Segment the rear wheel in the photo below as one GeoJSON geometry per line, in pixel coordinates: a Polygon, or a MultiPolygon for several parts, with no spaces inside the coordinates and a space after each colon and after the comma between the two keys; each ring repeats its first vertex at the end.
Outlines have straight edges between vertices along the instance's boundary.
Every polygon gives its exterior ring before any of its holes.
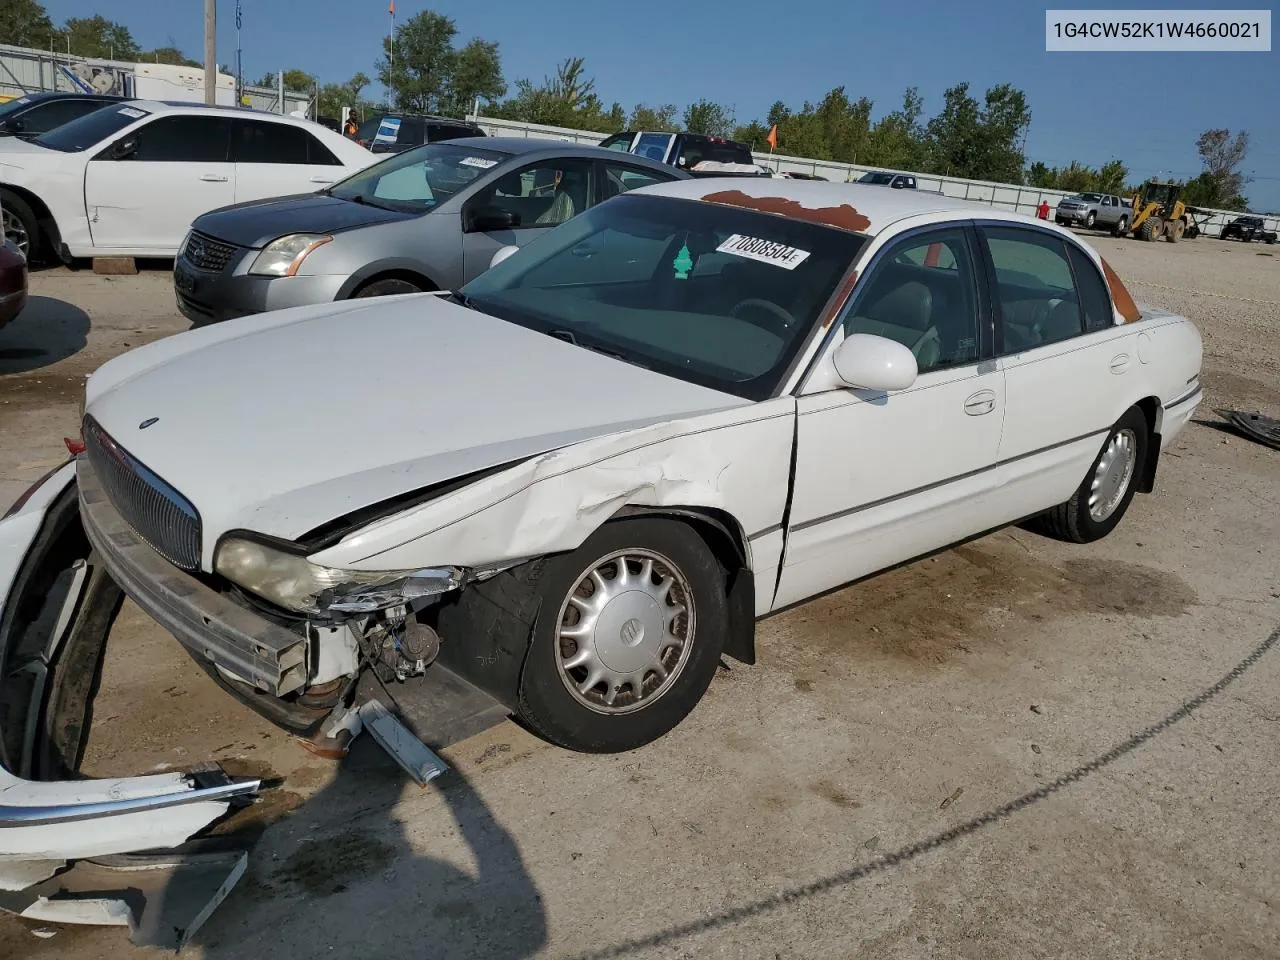
{"type": "Polygon", "coordinates": [[[1115,236],[1123,236],[1128,230],[1128,216],[1122,216],[1116,225],[1113,232],[1115,236]]]}
{"type": "Polygon", "coordinates": [[[359,297],[375,297],[424,292],[422,288],[406,280],[394,278],[387,278],[367,284],[359,289],[354,296],[359,297]]]}
{"type": "Polygon", "coordinates": [[[1033,525],[1042,533],[1067,542],[1086,543],[1101,539],[1112,531],[1126,512],[1136,490],[1136,483],[1148,455],[1149,433],[1146,417],[1136,406],[1128,410],[1113,427],[1085,478],[1070,499],[1041,515],[1033,525]]]}
{"type": "Polygon", "coordinates": [[[20,197],[6,190],[0,190],[0,209],[2,209],[2,223],[4,238],[14,243],[28,260],[32,260],[39,249],[39,233],[38,222],[30,206],[20,197]]]}
{"type": "Polygon", "coordinates": [[[1166,239],[1170,242],[1178,242],[1182,237],[1185,231],[1185,223],[1181,220],[1174,220],[1169,222],[1166,228],[1166,239]]]}
{"type": "Polygon", "coordinates": [[[618,752],[637,748],[666,734],[688,715],[709,686],[726,641],[728,616],[724,569],[704,541],[686,524],[660,518],[638,518],[606,524],[575,551],[549,559],[535,586],[542,602],[520,686],[518,716],[539,735],[564,747],[585,752],[618,752]]]}
{"type": "Polygon", "coordinates": [[[1145,241],[1155,241],[1161,236],[1164,226],[1163,222],[1157,217],[1152,216],[1143,221],[1139,228],[1139,238],[1145,241]]]}

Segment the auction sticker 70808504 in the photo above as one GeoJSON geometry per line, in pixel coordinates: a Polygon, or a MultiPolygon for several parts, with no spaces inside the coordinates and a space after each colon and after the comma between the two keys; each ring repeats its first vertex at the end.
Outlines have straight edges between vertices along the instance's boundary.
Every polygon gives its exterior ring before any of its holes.
{"type": "Polygon", "coordinates": [[[736,234],[732,234],[716,248],[716,252],[725,253],[792,270],[809,257],[810,252],[765,239],[736,234]]]}

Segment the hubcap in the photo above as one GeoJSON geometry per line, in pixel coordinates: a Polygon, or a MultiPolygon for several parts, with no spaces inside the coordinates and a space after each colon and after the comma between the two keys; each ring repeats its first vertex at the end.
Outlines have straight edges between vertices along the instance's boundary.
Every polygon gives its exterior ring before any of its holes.
{"type": "Polygon", "coordinates": [[[1105,522],[1115,511],[1124,497],[1132,480],[1136,462],[1136,436],[1132,430],[1124,429],[1112,435],[1098,462],[1091,485],[1088,503],[1091,518],[1098,523],[1105,522]]]}
{"type": "Polygon", "coordinates": [[[688,661],[695,623],[691,591],[683,574],[664,556],[647,550],[631,549],[606,556],[594,564],[581,577],[560,609],[557,657],[558,672],[571,695],[590,710],[608,714],[629,713],[649,706],[671,687],[688,661]]]}
{"type": "Polygon", "coordinates": [[[22,222],[15,213],[5,209],[3,213],[2,227],[5,239],[13,242],[25,256],[29,256],[30,238],[22,222]]]}

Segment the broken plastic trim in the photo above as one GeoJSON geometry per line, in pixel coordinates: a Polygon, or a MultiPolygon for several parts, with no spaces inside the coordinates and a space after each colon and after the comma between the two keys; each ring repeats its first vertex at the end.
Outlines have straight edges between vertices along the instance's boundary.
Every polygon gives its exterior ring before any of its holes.
{"type": "MultiPolygon", "coordinates": [[[[0,804],[0,830],[21,827],[55,825],[157,810],[170,807],[202,802],[225,801],[237,797],[255,794],[260,788],[261,780],[245,780],[203,788],[190,788],[171,793],[121,799],[80,802],[24,805],[0,804]]],[[[23,781],[0,774],[0,797],[22,792],[23,781]]],[[[32,795],[39,795],[38,785],[30,784],[32,795]]],[[[92,781],[86,781],[86,789],[93,786],[92,781]]]]}

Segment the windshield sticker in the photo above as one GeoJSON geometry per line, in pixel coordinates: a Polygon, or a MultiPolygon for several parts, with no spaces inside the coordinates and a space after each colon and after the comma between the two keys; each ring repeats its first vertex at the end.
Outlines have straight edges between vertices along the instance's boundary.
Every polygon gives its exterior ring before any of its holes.
{"type": "Polygon", "coordinates": [[[809,257],[810,252],[760,238],[733,234],[717,247],[715,251],[774,265],[788,270],[792,270],[809,257]]]}
{"type": "Polygon", "coordinates": [[[687,280],[694,263],[686,243],[682,247],[673,261],[673,267],[675,271],[674,276],[675,280],[687,280]]]}
{"type": "Polygon", "coordinates": [[[31,101],[29,97],[21,97],[12,102],[16,104],[25,104],[31,101]]]}
{"type": "Polygon", "coordinates": [[[469,156],[464,158],[459,161],[459,165],[473,167],[483,169],[489,169],[497,165],[497,160],[469,156]]]}
{"type": "Polygon", "coordinates": [[[123,107],[118,110],[118,113],[135,119],[141,118],[147,115],[147,112],[145,111],[130,107],[123,107]]]}

